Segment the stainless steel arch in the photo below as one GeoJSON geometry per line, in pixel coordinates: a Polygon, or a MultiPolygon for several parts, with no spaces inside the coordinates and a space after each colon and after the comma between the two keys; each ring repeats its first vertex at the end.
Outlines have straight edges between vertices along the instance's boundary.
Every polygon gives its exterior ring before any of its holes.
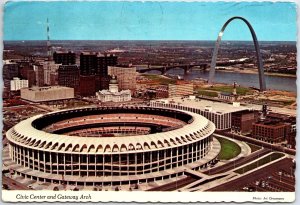
{"type": "Polygon", "coordinates": [[[259,81],[260,87],[260,91],[265,91],[266,89],[266,84],[265,80],[263,64],[259,46],[255,32],[253,28],[249,22],[244,18],[243,17],[235,16],[226,21],[221,30],[219,33],[217,40],[215,44],[214,50],[212,58],[210,70],[209,75],[209,79],[208,83],[211,84],[213,83],[214,78],[215,74],[216,60],[222,36],[223,36],[224,31],[229,23],[234,20],[237,19],[239,19],[243,21],[248,27],[251,33],[255,48],[258,67],[259,81]]]}

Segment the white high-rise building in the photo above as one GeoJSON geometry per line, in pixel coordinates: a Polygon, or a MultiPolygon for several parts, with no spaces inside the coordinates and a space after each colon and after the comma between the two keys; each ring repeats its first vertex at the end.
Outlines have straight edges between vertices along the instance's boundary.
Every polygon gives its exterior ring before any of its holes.
{"type": "Polygon", "coordinates": [[[61,64],[55,64],[55,62],[53,61],[45,61],[44,63],[43,61],[44,77],[44,84],[49,85],[51,85],[51,74],[56,73],[58,69],[61,64]]]}
{"type": "Polygon", "coordinates": [[[10,81],[10,90],[12,91],[16,91],[21,89],[22,88],[27,88],[28,86],[28,80],[21,80],[20,78],[14,77],[13,80],[10,81]]]}

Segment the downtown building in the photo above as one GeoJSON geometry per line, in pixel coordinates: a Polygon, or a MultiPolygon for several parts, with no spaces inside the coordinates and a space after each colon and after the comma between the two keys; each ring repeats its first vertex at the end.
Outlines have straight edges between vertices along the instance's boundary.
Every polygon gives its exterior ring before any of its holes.
{"type": "Polygon", "coordinates": [[[116,80],[114,76],[113,76],[109,84],[109,89],[107,90],[101,90],[98,92],[96,92],[96,96],[100,102],[119,102],[130,101],[131,99],[131,91],[129,90],[123,90],[119,91],[118,85],[118,81],[116,80]]]}
{"type": "Polygon", "coordinates": [[[285,137],[285,133],[286,127],[287,125],[281,122],[280,122],[269,120],[265,121],[259,122],[253,124],[252,133],[252,138],[273,144],[274,143],[279,143],[284,141],[285,137]]]}
{"type": "Polygon", "coordinates": [[[297,118],[286,115],[277,113],[272,113],[272,112],[267,114],[265,119],[261,119],[254,123],[253,124],[252,133],[252,137],[256,139],[270,143],[280,143],[284,144],[288,147],[291,148],[295,148],[296,142],[296,119],[297,118]]]}
{"type": "Polygon", "coordinates": [[[231,129],[232,125],[232,117],[233,113],[238,112],[245,110],[250,110],[249,108],[235,105],[217,102],[194,98],[189,98],[176,97],[172,98],[154,100],[150,101],[150,107],[161,107],[175,109],[188,111],[199,114],[205,117],[211,121],[215,124],[217,130],[222,130],[231,129]]]}
{"type": "Polygon", "coordinates": [[[44,66],[42,64],[38,63],[37,63],[33,65],[33,68],[35,76],[35,81],[34,85],[38,86],[39,87],[43,87],[45,85],[44,76],[44,66]]]}
{"type": "Polygon", "coordinates": [[[169,84],[168,87],[168,93],[170,98],[175,97],[184,96],[188,96],[193,95],[193,84],[191,83],[189,83],[177,81],[177,83],[175,84],[169,84]]]}
{"type": "Polygon", "coordinates": [[[168,86],[166,85],[160,85],[158,86],[153,86],[149,88],[146,89],[146,94],[149,99],[155,99],[168,98],[169,96],[168,86]]]}
{"type": "Polygon", "coordinates": [[[19,65],[18,63],[7,60],[6,60],[4,61],[3,62],[3,76],[4,86],[8,88],[10,87],[10,81],[13,80],[14,77],[19,77],[19,65]]]}
{"type": "Polygon", "coordinates": [[[60,65],[58,69],[58,85],[67,87],[74,88],[74,92],[77,93],[78,93],[79,89],[80,71],[78,66],[76,65],[60,65]]]}
{"type": "Polygon", "coordinates": [[[108,75],[112,76],[116,76],[119,85],[119,89],[124,90],[130,90],[133,94],[136,90],[136,78],[137,74],[136,71],[136,67],[124,67],[108,66],[108,75]]]}
{"type": "Polygon", "coordinates": [[[43,63],[44,73],[44,84],[47,85],[56,85],[58,84],[56,80],[53,81],[53,77],[51,81],[51,76],[55,76],[57,73],[58,69],[60,65],[61,64],[57,64],[53,61],[46,61],[43,63]]]}
{"type": "Polygon", "coordinates": [[[252,129],[252,124],[255,123],[255,114],[253,110],[243,110],[241,111],[240,111],[232,113],[232,123],[231,130],[242,134],[246,134],[251,133],[252,129]]]}
{"type": "Polygon", "coordinates": [[[14,79],[10,81],[10,91],[17,91],[21,89],[22,88],[27,88],[28,86],[28,80],[26,80],[15,77],[16,78],[12,78],[14,79]]]}
{"type": "Polygon", "coordinates": [[[53,54],[53,59],[56,65],[57,64],[68,65],[72,65],[76,64],[76,55],[75,53],[71,51],[67,52],[59,51],[55,51],[53,54]]]}
{"type": "Polygon", "coordinates": [[[95,92],[99,90],[108,89],[110,79],[111,79],[108,75],[108,66],[113,66],[117,64],[117,57],[113,55],[104,55],[94,52],[82,52],[80,56],[80,83],[79,87],[80,93],[83,96],[91,96],[95,95],[95,92]]]}
{"type": "Polygon", "coordinates": [[[56,101],[72,99],[74,98],[74,90],[75,89],[66,87],[58,86],[48,86],[44,87],[40,87],[22,88],[21,91],[21,98],[32,102],[43,102],[56,101]]]}
{"type": "Polygon", "coordinates": [[[16,62],[20,65],[20,78],[23,79],[27,79],[28,81],[28,87],[31,87],[35,85],[36,81],[36,77],[35,72],[33,66],[33,61],[31,60],[21,60],[16,62]]]}

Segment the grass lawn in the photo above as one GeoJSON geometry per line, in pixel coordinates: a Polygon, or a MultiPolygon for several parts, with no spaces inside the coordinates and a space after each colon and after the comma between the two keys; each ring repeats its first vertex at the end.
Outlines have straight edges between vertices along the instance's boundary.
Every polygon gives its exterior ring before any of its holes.
{"type": "Polygon", "coordinates": [[[221,150],[218,156],[218,159],[223,160],[228,160],[233,158],[239,155],[241,151],[241,149],[239,145],[234,142],[224,138],[218,137],[216,137],[219,142],[220,142],[221,146],[221,150]]]}
{"type": "MultiPolygon", "coordinates": [[[[233,90],[233,86],[229,85],[225,85],[223,86],[216,86],[207,88],[207,90],[210,90],[222,92],[227,92],[231,93],[233,90]]],[[[251,88],[241,87],[237,87],[236,90],[237,90],[237,94],[240,95],[244,95],[250,92],[251,92],[251,88]]]]}
{"type": "Polygon", "coordinates": [[[176,80],[174,79],[166,78],[159,75],[153,74],[144,74],[142,75],[150,80],[158,82],[160,84],[175,84],[176,82],[176,80]]]}
{"type": "Polygon", "coordinates": [[[198,93],[198,95],[206,96],[211,97],[217,97],[218,95],[218,93],[216,92],[204,90],[199,90],[198,93]]]}
{"type": "Polygon", "coordinates": [[[254,169],[270,162],[280,158],[284,156],[284,154],[282,153],[272,153],[272,154],[261,159],[248,165],[241,168],[235,171],[237,173],[242,174],[254,169]]]}

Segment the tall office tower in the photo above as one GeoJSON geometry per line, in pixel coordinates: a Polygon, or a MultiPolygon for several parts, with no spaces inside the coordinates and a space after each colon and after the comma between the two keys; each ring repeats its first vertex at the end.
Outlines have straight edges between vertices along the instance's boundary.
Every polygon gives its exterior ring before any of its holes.
{"type": "Polygon", "coordinates": [[[109,55],[105,54],[106,55],[98,54],[97,57],[97,67],[95,75],[96,74],[97,74],[101,76],[107,76],[108,74],[108,66],[113,66],[117,65],[117,56],[113,55],[114,54],[109,55]]]}
{"type": "Polygon", "coordinates": [[[53,54],[53,59],[56,64],[68,65],[72,65],[76,64],[76,55],[75,53],[71,51],[67,52],[59,51],[55,51],[53,54]]]}
{"type": "Polygon", "coordinates": [[[74,88],[75,93],[77,93],[79,89],[79,69],[77,65],[60,65],[58,71],[58,85],[68,87],[74,88]]]}
{"type": "Polygon", "coordinates": [[[82,52],[80,56],[80,74],[85,76],[94,75],[106,76],[108,75],[107,68],[108,70],[108,66],[113,66],[117,65],[117,56],[113,55],[104,55],[99,53],[91,52],[82,52]]]}
{"type": "Polygon", "coordinates": [[[3,71],[3,78],[4,86],[8,88],[10,87],[10,80],[13,80],[14,77],[19,77],[19,64],[14,62],[12,62],[8,60],[6,60],[5,62],[4,60],[3,71]]]}
{"type": "Polygon", "coordinates": [[[35,81],[36,79],[35,85],[40,87],[44,86],[45,82],[44,84],[44,69],[43,65],[39,64],[35,64],[34,66],[33,64],[33,68],[35,73],[35,81]]]}
{"type": "MultiPolygon", "coordinates": [[[[117,65],[117,56],[113,55],[105,55],[93,52],[82,52],[80,56],[80,75],[83,76],[94,76],[95,84],[94,89],[95,87],[95,91],[106,89],[108,89],[108,87],[110,79],[108,75],[108,66],[112,66],[117,65]]],[[[85,82],[82,82],[80,87],[84,87],[87,88],[87,86],[83,83],[88,81],[83,81],[85,82]]]]}
{"type": "Polygon", "coordinates": [[[95,71],[97,67],[97,63],[96,58],[97,54],[94,52],[82,52],[80,56],[80,75],[87,76],[95,75],[95,71]]]}
{"type": "Polygon", "coordinates": [[[28,86],[31,87],[35,85],[36,83],[36,76],[33,66],[27,71],[28,86]]]}
{"type": "Polygon", "coordinates": [[[109,85],[110,78],[108,75],[108,66],[113,66],[117,65],[117,56],[110,54],[112,55],[106,55],[108,54],[103,55],[99,54],[97,56],[97,60],[96,79],[96,91],[101,90],[108,89],[109,85]]]}
{"type": "Polygon", "coordinates": [[[51,82],[50,77],[52,73],[56,73],[59,67],[59,64],[55,64],[55,62],[53,61],[47,61],[44,63],[40,63],[43,64],[44,68],[44,84],[47,85],[52,85],[51,82]]]}

